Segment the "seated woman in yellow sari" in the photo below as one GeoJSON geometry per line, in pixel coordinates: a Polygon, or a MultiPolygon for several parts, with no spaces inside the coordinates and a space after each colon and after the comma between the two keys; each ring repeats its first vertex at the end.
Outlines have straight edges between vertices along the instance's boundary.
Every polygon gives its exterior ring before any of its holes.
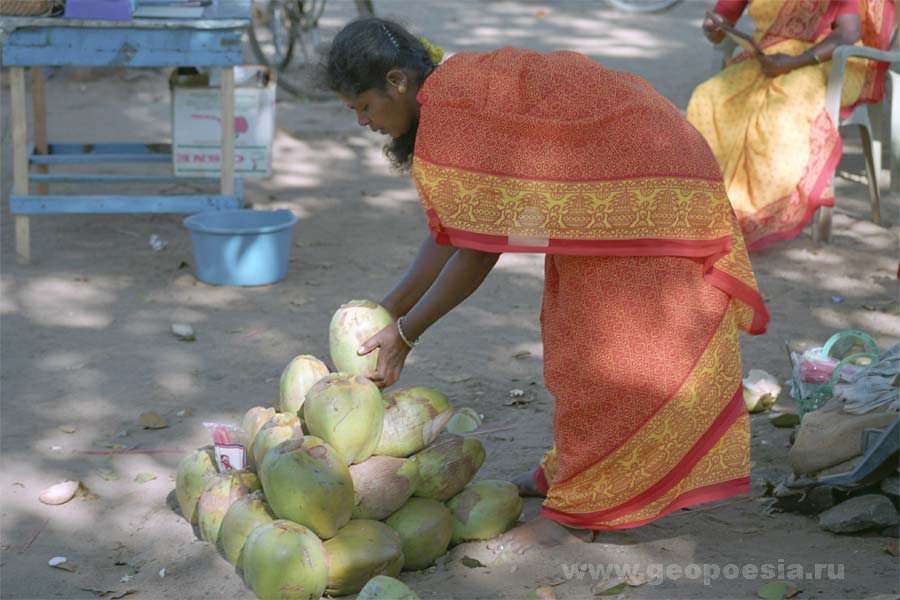
{"type": "Polygon", "coordinates": [[[671,103],[634,75],[610,70],[575,52],[540,53],[510,48],[485,53],[463,52],[438,65],[421,41],[393,22],[373,18],[353,22],[336,35],[323,70],[324,82],[353,110],[360,125],[394,138],[385,150],[396,167],[410,167],[431,230],[405,276],[381,302],[396,320],[359,348],[362,355],[380,347],[377,372],[369,375],[381,388],[394,384],[417,337],[476,290],[504,251],[545,254],[545,285],[541,315],[545,384],[555,399],[554,446],[540,467],[518,482],[522,491],[546,495],[542,517],[517,530],[516,539],[547,542],[567,526],[594,531],[638,526],[685,506],[745,493],[749,479],[749,429],[742,393],[738,328],[761,334],[768,319],[715,159],[704,140],[671,103]]]}
{"type": "MultiPolygon", "coordinates": [[[[750,250],[798,236],[819,206],[833,206],[834,200],[829,182],[842,154],[841,138],[824,105],[831,54],[839,45],[854,44],[861,39],[866,46],[887,49],[893,25],[893,0],[720,0],[713,11],[731,24],[735,23],[747,5],[755,26],[753,37],[766,54],[753,56],[748,51],[737,57],[728,68],[696,88],[687,109],[687,118],[707,139],[723,172],[726,188],[750,250]]],[[[884,64],[850,60],[844,80],[841,104],[844,117],[860,102],[878,102],[883,92],[884,64]]],[[[725,34],[707,18],[703,29],[710,40],[717,43],[725,34]]]]}

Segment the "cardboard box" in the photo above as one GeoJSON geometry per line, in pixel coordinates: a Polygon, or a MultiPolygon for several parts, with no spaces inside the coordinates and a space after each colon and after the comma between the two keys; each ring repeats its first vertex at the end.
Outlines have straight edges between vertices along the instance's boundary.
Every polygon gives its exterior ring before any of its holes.
{"type": "MultiPolygon", "coordinates": [[[[170,78],[172,97],[173,164],[175,176],[203,176],[216,177],[220,176],[221,112],[221,95],[217,80],[210,81],[209,74],[198,73],[185,75],[175,71],[170,78]]],[[[235,173],[243,177],[266,177],[271,175],[271,158],[275,127],[275,111],[276,83],[274,73],[264,66],[235,67],[235,173]]]]}

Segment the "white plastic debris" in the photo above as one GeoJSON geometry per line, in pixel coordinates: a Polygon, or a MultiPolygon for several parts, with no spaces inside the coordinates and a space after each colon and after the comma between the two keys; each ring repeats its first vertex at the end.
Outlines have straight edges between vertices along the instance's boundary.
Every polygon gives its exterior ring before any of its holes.
{"type": "Polygon", "coordinates": [[[171,326],[171,331],[179,340],[186,341],[193,341],[196,339],[193,327],[189,324],[181,323],[173,323],[171,326]]]}
{"type": "Polygon", "coordinates": [[[159,577],[164,578],[166,575],[166,570],[167,569],[163,568],[159,570],[159,577]]]}
{"type": "Polygon", "coordinates": [[[150,247],[155,251],[162,251],[169,243],[155,234],[152,234],[150,238],[149,243],[150,247]]]}
{"type": "Polygon", "coordinates": [[[525,396],[525,391],[521,389],[513,389],[509,391],[509,396],[512,398],[520,398],[525,396]]]}
{"type": "Polygon", "coordinates": [[[55,567],[67,562],[67,558],[62,556],[57,556],[52,558],[48,562],[48,566],[55,567]]]}

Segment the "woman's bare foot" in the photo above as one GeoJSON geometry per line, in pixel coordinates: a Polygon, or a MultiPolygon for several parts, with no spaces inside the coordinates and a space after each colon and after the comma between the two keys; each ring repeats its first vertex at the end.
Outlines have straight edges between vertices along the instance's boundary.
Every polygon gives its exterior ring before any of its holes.
{"type": "Polygon", "coordinates": [[[534,480],[533,473],[523,473],[513,478],[511,482],[517,486],[520,496],[526,497],[530,496],[537,497],[545,497],[545,495],[539,491],[534,480]]]}
{"type": "Polygon", "coordinates": [[[565,544],[591,542],[593,538],[593,531],[568,528],[542,516],[538,516],[534,519],[513,529],[488,543],[488,548],[496,554],[523,554],[533,548],[548,548],[565,544]]]}

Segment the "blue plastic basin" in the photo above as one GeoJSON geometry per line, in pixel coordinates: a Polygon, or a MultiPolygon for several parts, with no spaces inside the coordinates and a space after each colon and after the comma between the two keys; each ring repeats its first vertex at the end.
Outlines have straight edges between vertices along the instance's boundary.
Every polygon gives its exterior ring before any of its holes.
{"type": "Polygon", "coordinates": [[[242,209],[204,212],[188,217],[182,222],[191,233],[196,274],[201,281],[217,285],[250,286],[270,284],[282,280],[286,276],[291,245],[291,231],[298,218],[289,210],[263,211],[242,209]]]}

